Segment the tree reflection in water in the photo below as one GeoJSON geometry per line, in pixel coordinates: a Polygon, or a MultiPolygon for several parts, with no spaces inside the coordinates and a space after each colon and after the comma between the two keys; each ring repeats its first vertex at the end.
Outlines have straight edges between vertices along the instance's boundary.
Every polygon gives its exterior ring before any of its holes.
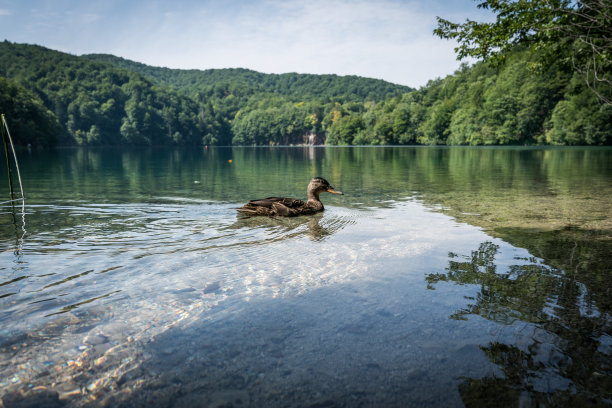
{"type": "MultiPolygon", "coordinates": [[[[550,267],[534,259],[517,259],[517,264],[501,269],[495,259],[500,247],[490,242],[484,242],[467,257],[449,253],[449,265],[445,273],[427,275],[426,279],[430,290],[441,281],[464,285],[480,285],[479,290],[475,297],[469,299],[469,304],[451,315],[452,319],[467,320],[470,315],[477,315],[502,325],[520,327],[520,336],[527,336],[527,341],[508,344],[496,341],[480,347],[490,361],[500,367],[504,377],[464,378],[458,388],[463,401],[467,407],[499,406],[501,400],[504,406],[606,406],[612,402],[611,320],[609,311],[597,306],[598,296],[592,296],[590,287],[576,279],[576,273],[565,273],[563,269],[550,267]]],[[[609,286],[602,284],[604,290],[609,286]]]]}

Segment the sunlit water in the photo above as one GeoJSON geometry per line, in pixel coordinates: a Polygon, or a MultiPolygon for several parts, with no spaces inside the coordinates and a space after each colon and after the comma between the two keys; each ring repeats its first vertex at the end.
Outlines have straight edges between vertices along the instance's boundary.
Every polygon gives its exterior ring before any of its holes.
{"type": "Polygon", "coordinates": [[[25,213],[3,206],[0,248],[0,381],[4,406],[315,406],[561,406],[600,405],[612,402],[611,264],[612,149],[286,148],[219,148],[198,151],[116,150],[72,150],[49,153],[25,152],[20,156],[26,199],[25,213]],[[238,216],[234,209],[249,199],[277,195],[303,197],[310,176],[323,176],[346,196],[321,196],[327,210],[319,215],[286,219],[238,216]]]}

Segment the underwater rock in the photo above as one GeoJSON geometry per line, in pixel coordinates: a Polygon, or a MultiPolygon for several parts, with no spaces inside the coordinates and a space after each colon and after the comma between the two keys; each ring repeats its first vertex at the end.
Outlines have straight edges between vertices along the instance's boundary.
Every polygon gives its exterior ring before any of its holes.
{"type": "Polygon", "coordinates": [[[109,337],[103,334],[100,333],[96,334],[88,335],[84,340],[85,345],[86,344],[95,346],[107,343],[109,341],[109,337]]]}

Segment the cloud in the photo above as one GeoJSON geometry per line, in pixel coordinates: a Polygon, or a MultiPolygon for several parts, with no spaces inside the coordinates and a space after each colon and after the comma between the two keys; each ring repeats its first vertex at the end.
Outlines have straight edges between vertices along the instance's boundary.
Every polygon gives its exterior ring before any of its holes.
{"type": "Polygon", "coordinates": [[[187,12],[166,13],[158,20],[154,30],[125,35],[123,43],[117,44],[116,51],[127,57],[136,50],[132,57],[149,64],[181,68],[202,68],[244,67],[271,73],[294,72],[350,74],[380,78],[414,86],[422,85],[434,75],[438,76],[453,71],[447,65],[457,66],[451,44],[435,38],[431,34],[436,19],[418,4],[393,1],[330,1],[316,0],[308,2],[292,0],[288,1],[268,1],[243,4],[234,9],[205,7],[187,12]],[[134,42],[143,38],[149,39],[138,48],[134,42]],[[439,68],[437,73],[430,63],[439,68]]]}
{"type": "Polygon", "coordinates": [[[0,16],[8,16],[13,15],[13,14],[12,10],[6,9],[0,9],[0,16]]]}

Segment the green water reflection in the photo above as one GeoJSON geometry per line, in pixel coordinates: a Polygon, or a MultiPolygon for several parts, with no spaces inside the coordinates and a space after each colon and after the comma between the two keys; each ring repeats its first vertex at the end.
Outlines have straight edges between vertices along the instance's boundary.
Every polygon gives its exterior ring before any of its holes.
{"type": "Polygon", "coordinates": [[[46,203],[52,200],[98,200],[104,202],[156,201],[165,198],[189,198],[240,203],[247,199],[268,194],[304,196],[309,178],[318,175],[326,177],[332,184],[349,192],[349,199],[327,198],[331,202],[357,206],[380,205],[386,201],[412,197],[419,198],[429,205],[438,205],[461,220],[491,228],[525,227],[547,229],[557,229],[569,226],[599,230],[612,228],[609,215],[612,209],[612,150],[604,148],[561,148],[555,149],[513,148],[354,148],[299,147],[295,148],[211,148],[199,150],[64,150],[23,154],[21,160],[25,187],[29,203],[46,203]]]}
{"type": "MultiPolygon", "coordinates": [[[[610,269],[609,254],[612,226],[612,148],[379,148],[283,147],[277,148],[216,148],[185,150],[154,150],[84,149],[22,154],[21,163],[28,204],[79,202],[111,203],[204,200],[241,204],[249,199],[275,195],[304,197],[308,180],[314,176],[323,176],[345,193],[344,197],[323,196],[324,203],[356,208],[388,206],[397,200],[412,198],[467,223],[480,227],[514,245],[525,248],[559,268],[581,276],[595,287],[602,287],[595,283],[610,269]]],[[[79,222],[68,215],[57,223],[66,226],[79,222]]],[[[2,233],[14,235],[4,222],[2,233]]],[[[39,229],[39,225],[31,224],[32,233],[39,229]]]]}
{"type": "MultiPolygon", "coordinates": [[[[450,318],[466,320],[471,316],[479,316],[502,325],[511,325],[517,322],[531,323],[535,327],[529,329],[528,341],[520,345],[492,342],[481,348],[489,360],[502,368],[504,377],[466,378],[459,387],[465,405],[483,407],[495,405],[495,401],[503,400],[505,406],[589,406],[601,404],[612,397],[612,379],[610,371],[610,346],[609,337],[612,330],[606,295],[610,287],[609,271],[596,271],[600,287],[585,285],[584,275],[578,276],[571,269],[567,273],[535,262],[512,265],[500,272],[495,259],[499,247],[491,242],[484,242],[468,256],[449,255],[449,265],[445,273],[430,274],[426,279],[433,290],[440,281],[478,285],[480,290],[466,308],[456,311],[450,318]]],[[[572,256],[580,260],[580,251],[572,251],[572,256]]]]}

